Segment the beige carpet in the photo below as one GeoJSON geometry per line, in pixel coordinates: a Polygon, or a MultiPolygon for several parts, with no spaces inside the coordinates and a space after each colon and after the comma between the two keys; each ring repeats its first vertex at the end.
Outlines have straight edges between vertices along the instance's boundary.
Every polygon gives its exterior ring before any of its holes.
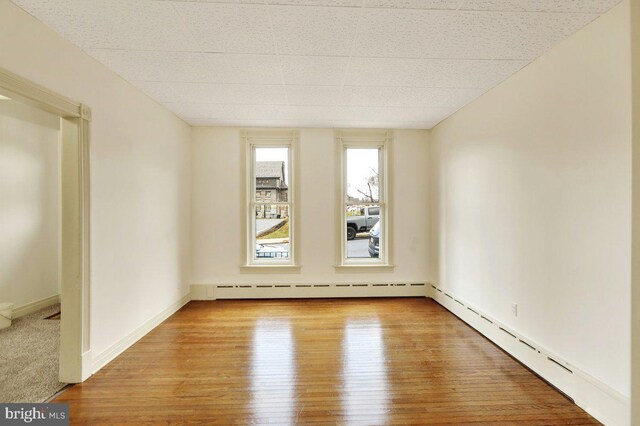
{"type": "Polygon", "coordinates": [[[6,403],[21,402],[44,402],[66,385],[58,381],[58,372],[60,333],[60,320],[48,320],[44,318],[56,313],[61,307],[57,304],[14,320],[10,327],[0,331],[0,402],[6,403]]]}

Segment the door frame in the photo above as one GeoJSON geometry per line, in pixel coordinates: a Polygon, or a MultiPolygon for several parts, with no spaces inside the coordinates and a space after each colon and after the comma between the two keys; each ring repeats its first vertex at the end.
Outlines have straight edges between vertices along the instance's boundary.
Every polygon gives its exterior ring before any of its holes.
{"type": "Polygon", "coordinates": [[[60,267],[61,287],[61,319],[59,376],[62,383],[78,383],[87,379],[91,374],[90,308],[90,233],[89,138],[89,127],[91,119],[91,109],[87,106],[56,93],[0,67],[0,94],[51,113],[60,117],[61,162],[60,175],[61,189],[61,245],[60,267]]]}

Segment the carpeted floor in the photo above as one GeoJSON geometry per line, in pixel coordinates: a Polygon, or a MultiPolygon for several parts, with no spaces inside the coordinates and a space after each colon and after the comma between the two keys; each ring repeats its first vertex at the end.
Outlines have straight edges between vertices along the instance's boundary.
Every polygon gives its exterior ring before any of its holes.
{"type": "Polygon", "coordinates": [[[57,304],[14,320],[9,328],[0,330],[0,402],[4,403],[23,402],[44,402],[66,385],[58,381],[58,369],[60,341],[60,321],[44,319],[59,311],[61,305],[57,304]]]}

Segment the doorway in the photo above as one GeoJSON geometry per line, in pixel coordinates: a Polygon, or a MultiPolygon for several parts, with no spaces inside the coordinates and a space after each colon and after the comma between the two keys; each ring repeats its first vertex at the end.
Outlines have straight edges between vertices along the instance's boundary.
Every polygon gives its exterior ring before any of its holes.
{"type": "MultiPolygon", "coordinates": [[[[57,122],[58,146],[56,154],[59,158],[56,183],[58,190],[58,262],[59,292],[61,315],[55,320],[56,312],[51,312],[51,321],[59,321],[58,380],[64,383],[76,383],[84,381],[91,373],[89,266],[89,134],[90,112],[89,108],[3,69],[0,69],[0,102],[15,102],[14,110],[30,111],[35,116],[48,121],[50,130],[54,131],[52,122],[57,122]]],[[[34,189],[23,182],[17,194],[34,189]]],[[[28,170],[35,165],[30,165],[26,155],[24,167],[28,170]]],[[[40,183],[44,185],[49,184],[50,175],[40,183]]],[[[6,303],[4,313],[9,312],[11,307],[6,303]]],[[[26,263],[24,270],[34,269],[26,263]]],[[[41,306],[35,303],[34,312],[41,306]]],[[[19,136],[12,143],[19,143],[19,136]]],[[[22,217],[23,222],[29,218],[22,217]]]]}
{"type": "Polygon", "coordinates": [[[65,385],[59,382],[58,374],[60,334],[60,166],[60,118],[53,114],[1,95],[0,100],[0,361],[0,402],[42,401],[65,385]]]}

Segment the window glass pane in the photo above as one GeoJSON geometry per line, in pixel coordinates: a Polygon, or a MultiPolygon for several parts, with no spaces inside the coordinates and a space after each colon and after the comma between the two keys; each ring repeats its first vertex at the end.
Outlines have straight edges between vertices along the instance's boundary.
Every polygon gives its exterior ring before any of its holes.
{"type": "Polygon", "coordinates": [[[379,185],[380,181],[379,170],[379,149],[375,148],[349,148],[346,150],[347,168],[347,186],[346,191],[347,199],[347,203],[379,203],[379,185]]]}
{"type": "Polygon", "coordinates": [[[255,193],[255,202],[288,202],[288,177],[289,171],[288,156],[288,148],[260,148],[255,149],[254,163],[255,193]]]}
{"type": "Polygon", "coordinates": [[[254,215],[256,240],[254,259],[289,259],[290,245],[289,217],[290,205],[261,204],[255,206],[255,217],[254,215]]]}
{"type": "Polygon", "coordinates": [[[380,226],[379,206],[347,206],[346,213],[346,257],[351,259],[356,258],[379,258],[380,237],[380,226]]]}

